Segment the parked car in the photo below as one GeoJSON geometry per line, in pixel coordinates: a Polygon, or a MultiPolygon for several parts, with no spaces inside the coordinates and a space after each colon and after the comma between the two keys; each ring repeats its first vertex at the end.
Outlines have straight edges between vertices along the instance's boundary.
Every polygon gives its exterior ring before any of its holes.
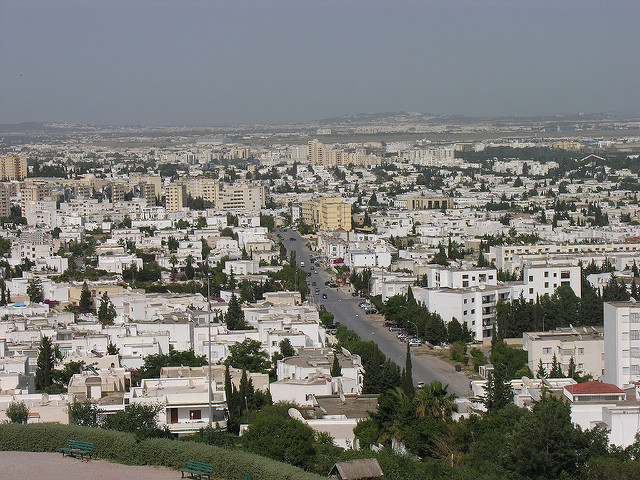
{"type": "Polygon", "coordinates": [[[316,282],[314,280],[312,283],[313,286],[316,286],[316,282]]]}
{"type": "Polygon", "coordinates": [[[290,237],[289,240],[292,241],[296,241],[296,238],[294,237],[290,237]]]}
{"type": "Polygon", "coordinates": [[[331,282],[329,281],[325,281],[324,284],[326,286],[330,285],[331,282]]]}
{"type": "Polygon", "coordinates": [[[396,326],[394,325],[395,326],[390,326],[389,329],[390,332],[398,332],[402,330],[401,327],[396,326]]]}
{"type": "Polygon", "coordinates": [[[374,308],[367,308],[365,311],[366,314],[376,314],[377,312],[378,311],[374,308]]]}
{"type": "Polygon", "coordinates": [[[417,388],[420,389],[424,388],[425,384],[425,382],[419,381],[417,384],[417,388]]]}
{"type": "Polygon", "coordinates": [[[322,296],[323,299],[327,299],[327,294],[325,293],[323,293],[322,296]]]}
{"type": "Polygon", "coordinates": [[[409,346],[412,347],[418,347],[422,345],[422,341],[418,339],[411,339],[409,342],[409,346]]]}
{"type": "Polygon", "coordinates": [[[326,311],[325,305],[324,304],[320,304],[319,308],[320,308],[321,311],[326,311]]]}

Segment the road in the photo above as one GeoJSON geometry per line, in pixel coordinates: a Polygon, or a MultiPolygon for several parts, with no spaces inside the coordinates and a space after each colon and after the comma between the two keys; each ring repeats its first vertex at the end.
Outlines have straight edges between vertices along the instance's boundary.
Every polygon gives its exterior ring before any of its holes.
{"type": "MultiPolygon", "coordinates": [[[[352,297],[348,291],[332,289],[324,286],[325,281],[334,279],[328,276],[322,267],[316,267],[311,271],[310,251],[306,246],[306,240],[295,231],[289,229],[285,232],[277,228],[273,232],[280,235],[289,255],[291,249],[295,250],[297,263],[304,262],[304,270],[313,273],[307,279],[311,290],[310,301],[319,304],[324,304],[327,310],[335,315],[335,320],[358,334],[362,340],[372,340],[377,343],[382,352],[401,367],[405,365],[406,344],[399,341],[394,333],[388,331],[380,321],[375,321],[369,316],[358,305],[363,299],[352,297]],[[313,294],[317,285],[320,290],[320,295],[313,294]],[[323,293],[327,295],[326,299],[321,298],[323,293]],[[316,282],[316,287],[311,283],[316,282]]],[[[463,373],[457,372],[453,366],[436,357],[426,354],[412,354],[412,368],[414,384],[421,382],[429,383],[436,380],[445,385],[449,385],[448,391],[460,397],[470,396],[469,380],[463,373]]]]}

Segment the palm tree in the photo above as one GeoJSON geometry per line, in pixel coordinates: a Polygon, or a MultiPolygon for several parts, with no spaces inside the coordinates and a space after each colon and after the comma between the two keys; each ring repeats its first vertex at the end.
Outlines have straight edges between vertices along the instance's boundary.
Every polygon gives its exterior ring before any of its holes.
{"type": "Polygon", "coordinates": [[[458,406],[455,402],[456,394],[447,394],[447,385],[443,387],[439,381],[434,381],[423,388],[414,399],[414,404],[416,408],[416,416],[421,419],[428,415],[438,419],[450,419],[453,413],[458,411],[458,406]]]}

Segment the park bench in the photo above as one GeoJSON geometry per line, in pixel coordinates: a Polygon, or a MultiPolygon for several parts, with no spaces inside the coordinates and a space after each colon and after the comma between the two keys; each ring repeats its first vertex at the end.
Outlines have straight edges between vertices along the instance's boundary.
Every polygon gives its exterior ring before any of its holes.
{"type": "Polygon", "coordinates": [[[210,480],[213,470],[213,466],[209,464],[192,460],[188,462],[187,467],[179,469],[181,472],[183,479],[185,473],[190,474],[191,479],[196,477],[200,479],[204,476],[208,477],[210,480]]]}
{"type": "Polygon", "coordinates": [[[65,452],[70,455],[80,455],[82,459],[87,454],[91,459],[94,446],[94,444],[89,442],[85,442],[73,440],[66,440],[66,446],[59,449],[65,456],[65,452]]]}

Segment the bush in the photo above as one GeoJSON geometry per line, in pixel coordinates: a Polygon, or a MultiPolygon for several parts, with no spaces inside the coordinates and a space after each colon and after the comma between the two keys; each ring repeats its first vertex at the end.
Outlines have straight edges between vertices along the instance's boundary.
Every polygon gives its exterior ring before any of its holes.
{"type": "Polygon", "coordinates": [[[21,425],[17,424],[1,424],[0,429],[0,450],[56,452],[69,439],[85,441],[94,443],[94,456],[119,463],[133,465],[156,465],[177,469],[185,466],[190,459],[212,464],[214,468],[212,477],[233,479],[240,478],[246,473],[262,480],[320,480],[324,477],[302,470],[296,467],[238,450],[230,450],[193,442],[180,442],[173,440],[157,438],[137,441],[135,435],[121,432],[72,425],[44,424],[21,425]]]}
{"type": "Polygon", "coordinates": [[[6,415],[12,423],[17,423],[22,424],[27,423],[29,412],[28,408],[24,402],[11,402],[8,406],[6,410],[6,415]]]}

